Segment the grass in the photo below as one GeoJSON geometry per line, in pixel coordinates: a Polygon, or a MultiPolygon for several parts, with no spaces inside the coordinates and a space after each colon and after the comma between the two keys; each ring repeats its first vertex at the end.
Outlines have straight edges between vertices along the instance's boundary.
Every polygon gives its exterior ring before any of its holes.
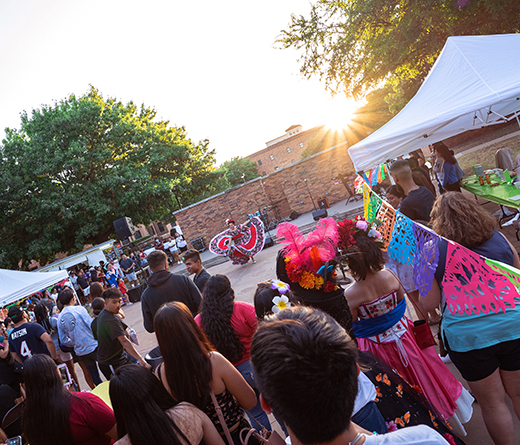
{"type": "Polygon", "coordinates": [[[503,148],[513,148],[513,161],[520,152],[520,134],[502,142],[492,143],[478,150],[461,156],[457,158],[459,165],[466,174],[466,176],[470,176],[474,174],[472,166],[478,164],[482,165],[484,170],[491,169],[496,167],[495,160],[495,154],[498,149],[503,148]]]}

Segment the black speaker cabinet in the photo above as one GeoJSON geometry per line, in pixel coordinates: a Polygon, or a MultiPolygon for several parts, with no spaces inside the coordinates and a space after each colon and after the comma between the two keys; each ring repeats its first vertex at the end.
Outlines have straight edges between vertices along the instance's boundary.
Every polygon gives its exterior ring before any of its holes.
{"type": "Polygon", "coordinates": [[[318,206],[321,209],[326,209],[330,208],[330,205],[328,200],[326,197],[322,197],[317,200],[318,206]]]}
{"type": "Polygon", "coordinates": [[[204,241],[202,237],[200,237],[190,241],[190,242],[194,249],[195,249],[200,252],[202,252],[206,250],[206,247],[204,241]]]}
{"type": "Polygon", "coordinates": [[[294,210],[293,210],[290,215],[289,218],[290,220],[294,220],[298,218],[300,216],[298,212],[294,210]]]}
{"type": "Polygon", "coordinates": [[[113,222],[116,233],[119,239],[123,240],[133,235],[136,231],[133,224],[131,219],[128,217],[123,217],[113,222]]]}
{"type": "Polygon", "coordinates": [[[144,283],[134,287],[129,287],[128,291],[128,295],[131,302],[134,303],[138,301],[140,301],[142,293],[146,288],[146,286],[144,283]]]}
{"type": "Polygon", "coordinates": [[[317,221],[321,218],[324,218],[328,216],[328,213],[326,209],[318,209],[320,210],[313,211],[312,214],[314,220],[317,221]]]}

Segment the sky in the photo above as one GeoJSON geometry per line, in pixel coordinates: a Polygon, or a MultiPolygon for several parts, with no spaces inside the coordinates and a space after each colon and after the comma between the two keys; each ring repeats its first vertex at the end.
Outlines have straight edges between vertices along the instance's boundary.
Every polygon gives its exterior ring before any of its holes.
{"type": "Polygon", "coordinates": [[[72,94],[79,96],[86,94],[92,84],[106,97],[114,97],[124,102],[143,103],[156,109],[159,118],[170,121],[172,125],[185,126],[189,137],[196,142],[207,138],[216,152],[217,164],[236,156],[244,156],[265,148],[265,143],[284,134],[285,129],[295,124],[301,124],[304,130],[323,124],[337,125],[338,120],[347,121],[353,107],[352,103],[341,97],[332,99],[318,79],[305,80],[299,73],[298,54],[295,50],[275,49],[275,41],[281,30],[288,28],[291,13],[308,15],[311,3],[307,0],[222,1],[156,0],[141,1],[125,0],[1,0],[0,5],[0,140],[5,137],[4,128],[20,128],[20,113],[24,110],[29,113],[43,104],[51,104],[72,94]]]}

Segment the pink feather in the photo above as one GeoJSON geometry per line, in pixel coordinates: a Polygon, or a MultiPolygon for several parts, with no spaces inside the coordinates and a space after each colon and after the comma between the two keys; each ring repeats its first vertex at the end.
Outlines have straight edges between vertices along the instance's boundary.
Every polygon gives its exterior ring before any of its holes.
{"type": "Polygon", "coordinates": [[[321,258],[325,262],[336,256],[336,248],[339,237],[336,222],[333,218],[329,217],[330,218],[321,219],[317,224],[315,229],[311,232],[310,232],[305,241],[303,247],[309,247],[316,246],[319,250],[321,258]]]}
{"type": "Polygon", "coordinates": [[[305,238],[300,232],[298,226],[287,222],[285,222],[278,225],[277,230],[277,234],[278,242],[286,244],[285,248],[287,255],[291,257],[291,261],[295,262],[298,265],[303,265],[306,261],[304,256],[301,255],[304,247],[305,238]]]}

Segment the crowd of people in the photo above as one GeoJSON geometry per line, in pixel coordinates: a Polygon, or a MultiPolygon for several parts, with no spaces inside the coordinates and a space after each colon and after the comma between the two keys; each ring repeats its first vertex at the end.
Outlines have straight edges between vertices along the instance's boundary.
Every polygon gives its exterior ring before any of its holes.
{"type": "MultiPolygon", "coordinates": [[[[448,242],[438,244],[441,258],[428,296],[419,298],[410,269],[399,265],[384,252],[377,226],[360,218],[338,222],[324,219],[306,238],[287,222],[278,230],[285,243],[276,260],[276,277],[259,283],[253,295],[240,295],[254,304],[236,300],[232,284],[227,276],[207,272],[196,249],[183,249],[182,260],[192,278],[169,272],[170,255],[159,246],[145,257],[152,274],[140,299],[144,329],[155,334],[161,357],[148,364],[135,347],[121,307],[124,300],[123,288],[112,278],[114,267],[109,263],[102,282],[78,273],[77,280],[33,302],[34,322],[27,307],[12,306],[2,328],[0,355],[0,408],[25,403],[23,418],[5,433],[10,437],[20,433],[29,444],[163,444],[252,445],[265,441],[260,437],[273,429],[271,413],[293,445],[463,444],[464,424],[471,420],[474,396],[480,405],[486,427],[495,444],[513,444],[513,414],[504,400],[509,395],[515,415],[520,418],[520,324],[516,323],[517,306],[502,312],[479,313],[461,317],[448,311],[443,288],[448,242]],[[406,315],[408,302],[432,324],[442,315],[441,337],[450,359],[469,385],[471,395],[453,375],[432,345],[421,344],[413,334],[414,322],[406,315]],[[81,391],[73,363],[79,362],[90,389],[109,380],[109,406],[96,395],[81,391]],[[337,281],[338,252],[342,254],[354,283],[344,290],[337,281]],[[88,311],[74,285],[87,289],[88,311]],[[70,380],[64,385],[64,368],[70,380]]],[[[396,160],[389,169],[396,184],[386,191],[388,203],[412,219],[429,225],[436,233],[486,257],[520,268],[518,252],[496,228],[496,220],[473,201],[458,193],[452,182],[454,166],[447,166],[440,196],[431,187],[418,185],[413,173],[423,181],[424,159],[417,155],[412,162],[396,160]]],[[[123,256],[119,265],[130,287],[136,279],[133,259],[123,256]]],[[[450,158],[439,148],[439,156],[450,165],[450,158]]],[[[271,433],[273,445],[278,433],[271,433]]]]}

